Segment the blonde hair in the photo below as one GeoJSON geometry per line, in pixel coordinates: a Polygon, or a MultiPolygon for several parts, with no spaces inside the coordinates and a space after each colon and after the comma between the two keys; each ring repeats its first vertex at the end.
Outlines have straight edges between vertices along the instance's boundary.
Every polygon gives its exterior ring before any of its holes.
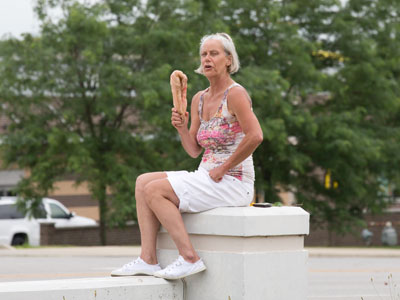
{"type": "MultiPolygon", "coordinates": [[[[232,38],[226,33],[214,33],[216,34],[212,34],[203,36],[200,42],[200,46],[199,51],[201,55],[201,50],[205,42],[212,39],[221,41],[222,44],[226,55],[229,56],[229,54],[232,58],[231,64],[228,68],[228,73],[232,74],[236,73],[239,69],[240,68],[240,64],[238,56],[232,38]]],[[[201,63],[200,65],[195,71],[195,72],[200,74],[204,74],[203,69],[201,63]]]]}

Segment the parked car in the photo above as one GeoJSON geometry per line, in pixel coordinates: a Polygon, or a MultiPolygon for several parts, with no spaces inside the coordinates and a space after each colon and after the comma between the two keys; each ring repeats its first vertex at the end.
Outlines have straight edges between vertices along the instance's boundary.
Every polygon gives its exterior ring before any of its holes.
{"type": "MultiPolygon", "coordinates": [[[[32,246],[36,246],[40,245],[40,223],[49,222],[54,222],[56,228],[69,227],[93,226],[97,225],[96,221],[92,219],[76,215],[75,213],[71,212],[62,204],[56,200],[48,198],[43,198],[35,215],[29,214],[31,213],[25,214],[17,207],[17,197],[0,197],[0,244],[13,245],[21,245],[27,243],[32,246]]],[[[30,205],[28,201],[26,205],[30,205]]]]}

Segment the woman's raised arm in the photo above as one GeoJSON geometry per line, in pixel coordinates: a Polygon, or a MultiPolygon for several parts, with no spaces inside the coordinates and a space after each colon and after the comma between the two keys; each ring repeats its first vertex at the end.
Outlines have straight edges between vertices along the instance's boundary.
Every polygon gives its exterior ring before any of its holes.
{"type": "Polygon", "coordinates": [[[175,108],[172,108],[172,112],[171,121],[172,125],[176,128],[181,138],[182,145],[185,150],[191,157],[196,158],[202,152],[202,148],[197,142],[196,136],[200,125],[200,122],[198,112],[198,106],[201,92],[199,92],[192,98],[191,105],[191,122],[190,129],[188,129],[188,124],[189,114],[190,113],[186,112],[185,120],[183,123],[181,117],[175,108]]]}

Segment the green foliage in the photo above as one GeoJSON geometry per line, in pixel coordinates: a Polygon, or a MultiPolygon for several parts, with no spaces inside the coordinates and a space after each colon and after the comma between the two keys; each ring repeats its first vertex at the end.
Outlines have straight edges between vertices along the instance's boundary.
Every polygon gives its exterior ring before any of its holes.
{"type": "Polygon", "coordinates": [[[79,174],[78,182],[87,181],[94,196],[100,202],[102,223],[120,224],[135,217],[134,180],[141,172],[178,169],[195,169],[200,161],[190,158],[184,153],[175,130],[170,124],[171,96],[168,75],[175,69],[182,69],[189,77],[188,97],[207,87],[207,79],[192,72],[199,64],[198,47],[201,36],[213,32],[226,31],[234,38],[243,69],[233,77],[248,90],[264,133],[264,141],[254,154],[257,190],[264,190],[269,203],[279,201],[279,189],[295,192],[298,203],[311,212],[313,222],[328,222],[331,229],[340,232],[359,222],[365,209],[377,213],[387,204],[380,196],[382,177],[396,184],[400,178],[397,167],[400,161],[399,141],[400,135],[399,85],[400,47],[398,18],[400,7],[395,1],[365,1],[349,0],[345,5],[336,0],[295,1],[179,0],[166,1],[104,0],[91,5],[69,0],[39,0],[35,11],[42,22],[40,36],[25,35],[21,41],[11,38],[0,43],[0,96],[3,112],[12,120],[7,135],[2,136],[2,153],[4,161],[31,170],[31,176],[20,183],[19,192],[29,196],[46,195],[60,176],[71,173],[79,174]],[[324,184],[324,173],[329,170],[338,187],[327,189],[324,184]],[[64,16],[58,21],[52,20],[49,10],[61,6],[64,16]],[[106,202],[106,190],[112,193],[106,202]]]}
{"type": "Polygon", "coordinates": [[[293,191],[299,203],[310,212],[314,223],[327,222],[331,230],[342,232],[350,229],[349,225],[358,224],[364,211],[379,212],[388,204],[380,196],[381,178],[387,178],[392,182],[398,182],[398,171],[395,167],[399,158],[399,94],[398,65],[399,56],[398,16],[400,12],[400,5],[392,1],[350,1],[344,6],[338,1],[255,1],[229,1],[223,8],[223,15],[238,46],[239,55],[244,66],[237,76],[237,80],[249,90],[264,133],[264,142],[254,154],[257,176],[256,187],[263,189],[269,202],[277,202],[279,189],[293,191]],[[333,180],[338,184],[337,188],[324,188],[324,172],[331,170],[333,180]]]}

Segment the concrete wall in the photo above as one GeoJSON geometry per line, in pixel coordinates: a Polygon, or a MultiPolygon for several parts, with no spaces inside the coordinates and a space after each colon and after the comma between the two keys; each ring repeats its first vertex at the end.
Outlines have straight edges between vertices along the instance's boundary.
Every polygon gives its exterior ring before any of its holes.
{"type": "MultiPolygon", "coordinates": [[[[314,227],[311,221],[310,234],[305,239],[305,246],[364,246],[365,244],[361,236],[361,232],[362,228],[354,228],[354,233],[349,233],[342,235],[334,233],[330,233],[325,226],[321,228],[314,227]]],[[[390,221],[397,232],[398,236],[400,236],[400,212],[387,212],[383,214],[374,216],[368,215],[365,218],[368,229],[374,234],[372,240],[371,246],[381,246],[381,233],[387,221],[390,221]]]]}
{"type": "MultiPolygon", "coordinates": [[[[69,245],[92,246],[101,245],[100,238],[100,231],[99,226],[71,228],[55,228],[53,223],[47,223],[45,224],[41,224],[40,235],[40,241],[41,245],[69,245]]],[[[124,228],[117,228],[107,229],[107,245],[140,245],[140,232],[137,225],[128,225],[124,228]]]]}

